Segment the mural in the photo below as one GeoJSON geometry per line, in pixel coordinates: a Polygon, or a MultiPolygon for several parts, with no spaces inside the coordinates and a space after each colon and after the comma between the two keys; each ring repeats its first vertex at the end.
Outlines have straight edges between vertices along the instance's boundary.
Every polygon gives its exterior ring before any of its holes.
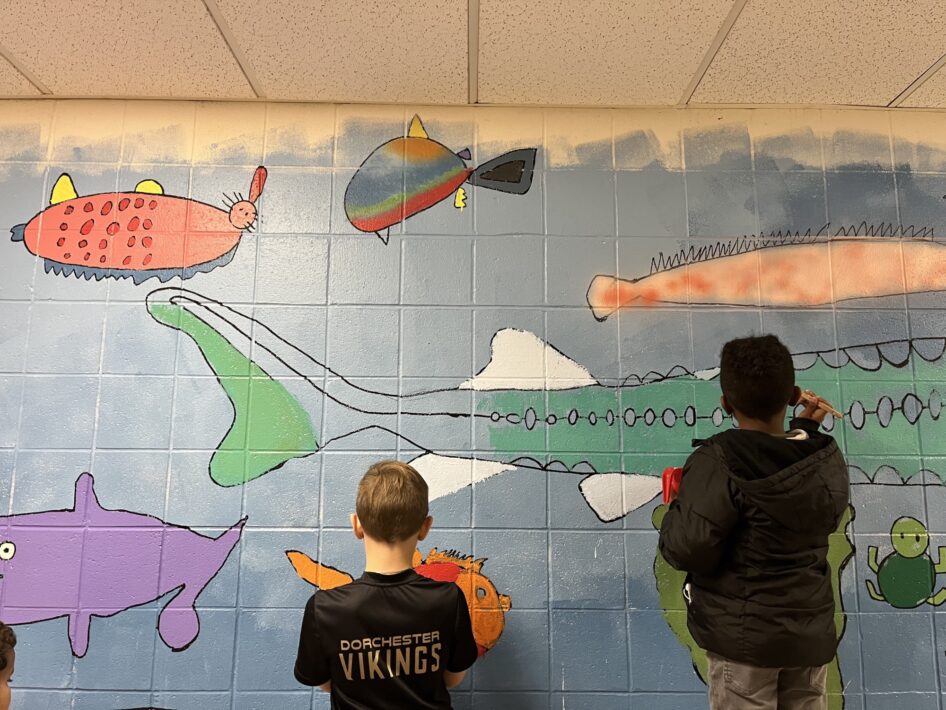
{"type": "MultiPolygon", "coordinates": [[[[434,547],[424,559],[419,551],[415,551],[413,563],[417,573],[430,579],[453,582],[460,588],[466,599],[480,656],[495,646],[502,634],[505,624],[505,614],[513,607],[509,595],[499,594],[493,582],[481,572],[486,560],[463,555],[454,551],[439,551],[434,547]]],[[[319,589],[328,590],[350,583],[354,580],[351,575],[315,561],[302,552],[290,550],[285,553],[300,578],[319,589]]]]}
{"type": "Polygon", "coordinates": [[[414,115],[406,137],[395,138],[376,148],[364,161],[349,183],[344,198],[345,210],[351,224],[360,231],[375,234],[386,244],[389,238],[390,227],[446,199],[456,192],[454,207],[462,209],[467,205],[463,183],[512,194],[525,194],[531,186],[537,149],[518,149],[493,159],[473,169],[465,163],[473,157],[468,148],[456,153],[429,137],[419,117],[414,115]]]}
{"type": "Polygon", "coordinates": [[[587,300],[596,319],[604,320],[619,308],[663,303],[697,306],[713,305],[783,307],[814,307],[858,299],[946,290],[942,268],[944,256],[943,243],[933,241],[932,229],[883,224],[874,226],[864,224],[838,229],[831,238],[824,238],[828,225],[814,233],[743,238],[706,247],[690,247],[669,258],[661,254],[653,260],[651,274],[633,281],[596,275],[588,289],[587,300]]]}
{"type": "Polygon", "coordinates": [[[14,238],[0,248],[0,546],[0,619],[17,625],[20,701],[27,707],[111,706],[217,710],[257,707],[323,707],[326,698],[295,683],[290,672],[303,605],[314,587],[329,590],[361,574],[361,556],[346,527],[357,480],[372,461],[393,456],[411,462],[428,481],[434,525],[430,552],[413,560],[419,573],[459,584],[470,607],[481,657],[469,681],[456,691],[456,706],[589,707],[604,704],[706,709],[705,658],[686,630],[683,578],[659,556],[655,531],[663,515],[660,471],[685,461],[692,442],[733,426],[719,405],[718,354],[723,341],[754,332],[776,332],[790,348],[801,385],[824,395],[843,417],[825,419],[848,459],[853,506],[829,544],[840,653],[830,669],[831,707],[940,707],[939,679],[946,643],[929,613],[943,604],[945,485],[946,293],[940,235],[946,222],[946,150],[934,115],[878,112],[596,111],[428,107],[423,114],[460,152],[430,137],[419,117],[403,108],[177,104],[128,107],[122,123],[100,104],[23,103],[0,117],[0,207],[14,238]],[[250,178],[250,190],[215,207],[192,198],[250,178]],[[402,222],[404,237],[392,253],[350,230],[387,237],[402,222]],[[410,219],[424,210],[424,235],[409,234],[410,219]],[[305,584],[289,582],[287,560],[305,584]]]}
{"type": "Polygon", "coordinates": [[[264,167],[258,167],[253,177],[248,200],[239,195],[225,198],[228,212],[195,200],[164,194],[163,186],[153,180],[140,181],[133,192],[105,193],[79,197],[70,176],[63,172],[52,189],[49,207],[25,224],[12,227],[12,241],[23,243],[30,252],[43,258],[46,272],[89,279],[131,278],[136,285],[154,277],[163,283],[176,276],[185,279],[231,263],[243,232],[255,224],[257,216],[256,202],[262,193],[268,173],[264,167]]]}
{"type": "Polygon", "coordinates": [[[93,476],[84,472],[75,482],[75,505],[69,510],[19,514],[0,518],[0,564],[3,570],[0,615],[8,624],[27,624],[66,616],[70,645],[75,656],[83,657],[88,650],[92,617],[109,617],[174,592],[158,616],[158,632],[163,642],[174,651],[184,651],[198,636],[200,627],[196,606],[197,598],[222,567],[240,539],[245,518],[215,539],[145,514],[102,508],[93,489],[93,476]]]}

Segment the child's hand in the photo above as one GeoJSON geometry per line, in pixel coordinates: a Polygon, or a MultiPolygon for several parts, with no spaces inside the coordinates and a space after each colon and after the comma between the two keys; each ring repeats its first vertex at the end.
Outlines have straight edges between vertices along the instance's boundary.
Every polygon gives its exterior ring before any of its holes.
{"type": "Polygon", "coordinates": [[[811,419],[819,424],[822,424],[831,406],[824,399],[812,392],[806,390],[803,394],[801,402],[804,406],[803,411],[797,415],[800,418],[811,419]]]}

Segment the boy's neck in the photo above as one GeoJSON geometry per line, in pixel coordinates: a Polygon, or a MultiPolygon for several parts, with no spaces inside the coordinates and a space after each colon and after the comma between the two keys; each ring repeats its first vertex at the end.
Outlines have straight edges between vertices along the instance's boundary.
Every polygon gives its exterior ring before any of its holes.
{"type": "Polygon", "coordinates": [[[785,428],[785,420],[786,410],[783,411],[769,420],[763,420],[750,418],[737,412],[734,415],[740,430],[756,431],[778,436],[786,433],[785,428]]]}
{"type": "Polygon", "coordinates": [[[381,574],[394,574],[413,568],[413,558],[417,545],[417,540],[416,536],[400,542],[391,544],[385,542],[372,539],[366,535],[364,539],[366,558],[365,571],[381,574]]]}

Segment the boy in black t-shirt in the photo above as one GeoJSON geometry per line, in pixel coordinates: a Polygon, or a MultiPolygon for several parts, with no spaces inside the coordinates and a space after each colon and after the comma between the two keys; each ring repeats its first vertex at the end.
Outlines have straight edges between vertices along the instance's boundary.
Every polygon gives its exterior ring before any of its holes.
{"type": "Polygon", "coordinates": [[[358,485],[355,514],[350,517],[354,534],[365,543],[366,561],[364,576],[347,585],[315,593],[305,608],[294,674],[298,682],[331,692],[332,710],[372,708],[423,710],[450,710],[449,689],[459,684],[478,654],[464,593],[455,584],[427,579],[413,571],[412,560],[418,542],[426,537],[433,522],[428,513],[428,485],[412,466],[395,461],[383,461],[371,467],[358,485]]]}

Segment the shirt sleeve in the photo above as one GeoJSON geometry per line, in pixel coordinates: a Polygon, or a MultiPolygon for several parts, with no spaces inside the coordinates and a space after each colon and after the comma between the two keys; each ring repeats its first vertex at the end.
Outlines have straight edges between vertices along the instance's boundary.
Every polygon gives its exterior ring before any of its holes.
{"type": "Polygon", "coordinates": [[[324,684],[331,679],[331,672],[328,658],[323,650],[315,613],[315,595],[313,595],[305,607],[300,635],[298,652],[294,670],[294,674],[297,681],[304,685],[317,686],[324,684]]]}
{"type": "Polygon", "coordinates": [[[717,569],[726,550],[726,540],[739,520],[739,511],[730,488],[728,476],[721,470],[715,458],[700,449],[688,459],[681,481],[678,497],[670,505],[661,525],[659,540],[660,552],[671,566],[679,570],[710,575],[717,569]]]}
{"type": "Polygon", "coordinates": [[[471,619],[465,597],[460,589],[456,588],[458,600],[457,605],[454,640],[454,644],[450,654],[446,669],[451,672],[459,672],[464,671],[474,664],[478,656],[478,648],[473,635],[471,619]]]}

